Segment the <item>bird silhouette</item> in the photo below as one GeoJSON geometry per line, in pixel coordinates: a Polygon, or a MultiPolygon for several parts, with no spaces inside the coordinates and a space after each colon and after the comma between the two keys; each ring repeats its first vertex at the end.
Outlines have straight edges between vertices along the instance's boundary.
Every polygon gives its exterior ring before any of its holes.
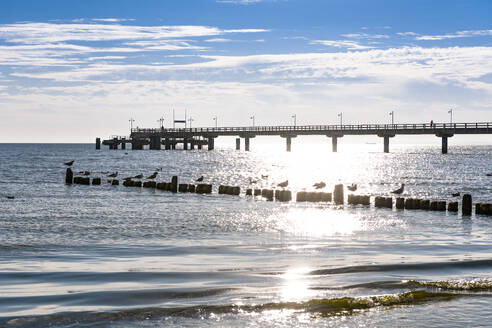
{"type": "Polygon", "coordinates": [[[83,174],[85,176],[87,176],[91,174],[90,171],[84,171],[83,174]]]}
{"type": "Polygon", "coordinates": [[[452,197],[459,197],[460,196],[460,192],[455,192],[457,193],[452,193],[452,197]]]}
{"type": "Polygon", "coordinates": [[[75,160],[71,160],[73,161],[65,162],[64,165],[68,166],[72,166],[75,160]]]}
{"type": "Polygon", "coordinates": [[[401,194],[403,193],[405,184],[402,183],[400,188],[393,191],[392,192],[392,193],[397,194],[401,194]]]}
{"type": "Polygon", "coordinates": [[[347,188],[348,190],[353,192],[357,190],[357,184],[353,184],[353,182],[351,186],[347,186],[347,188]]]}
{"type": "Polygon", "coordinates": [[[270,176],[266,175],[261,175],[262,180],[263,179],[266,179],[270,176]]]}
{"type": "Polygon", "coordinates": [[[201,176],[197,179],[195,180],[198,182],[202,182],[204,180],[204,176],[203,175],[201,176]]]}
{"type": "Polygon", "coordinates": [[[313,187],[315,187],[315,189],[321,189],[325,187],[326,187],[326,182],[325,184],[322,180],[321,182],[313,184],[313,187]]]}
{"type": "Polygon", "coordinates": [[[255,180],[250,177],[247,179],[249,179],[249,183],[252,184],[256,184],[258,181],[259,180],[255,180]]]}
{"type": "Polygon", "coordinates": [[[154,172],[154,173],[146,178],[147,179],[155,179],[157,176],[158,172],[154,172]]]}
{"type": "Polygon", "coordinates": [[[7,199],[15,199],[15,196],[7,196],[7,199]]]}
{"type": "Polygon", "coordinates": [[[135,176],[132,178],[138,179],[142,179],[143,178],[143,174],[140,174],[135,176]]]}
{"type": "Polygon", "coordinates": [[[117,171],[115,172],[110,174],[106,177],[110,177],[114,178],[118,176],[118,172],[117,171]]]}
{"type": "Polygon", "coordinates": [[[278,184],[276,185],[283,188],[284,188],[288,186],[288,180],[285,181],[278,184]]]}

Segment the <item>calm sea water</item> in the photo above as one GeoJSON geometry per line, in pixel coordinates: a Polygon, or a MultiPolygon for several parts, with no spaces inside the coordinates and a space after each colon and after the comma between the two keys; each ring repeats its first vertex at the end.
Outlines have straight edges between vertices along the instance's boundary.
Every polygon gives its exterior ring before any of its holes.
{"type": "Polygon", "coordinates": [[[336,183],[358,183],[360,194],[387,195],[401,183],[406,183],[405,197],[452,200],[452,192],[472,193],[474,201],[492,202],[492,178],[485,175],[492,171],[492,146],[451,147],[449,155],[441,155],[439,147],[392,145],[392,154],[382,154],[380,145],[352,145],[335,154],[311,144],[287,153],[281,149],[264,147],[248,153],[227,149],[184,151],[95,151],[93,145],[74,144],[13,145],[0,144],[0,327],[89,327],[222,326],[226,327],[399,326],[443,327],[492,326],[492,217],[418,211],[402,211],[346,206],[338,209],[331,204],[281,203],[252,198],[217,195],[218,184],[240,185],[243,191],[249,186],[248,177],[259,178],[258,187],[269,187],[288,178],[291,191],[309,190],[314,182],[325,181],[330,192],[336,183]],[[200,175],[215,186],[212,195],[174,194],[163,191],[107,185],[96,186],[64,185],[64,162],[75,159],[74,171],[90,170],[93,176],[104,176],[103,172],[118,171],[121,177],[142,173],[148,175],[161,166],[157,181],[169,181],[172,175],[179,175],[181,183],[190,183],[200,175]]]}

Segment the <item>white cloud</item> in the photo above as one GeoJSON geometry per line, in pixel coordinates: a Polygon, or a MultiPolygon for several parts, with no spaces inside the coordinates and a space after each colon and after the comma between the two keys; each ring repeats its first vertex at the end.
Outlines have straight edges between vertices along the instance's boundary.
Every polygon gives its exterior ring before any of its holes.
{"type": "Polygon", "coordinates": [[[400,32],[396,33],[397,35],[404,36],[417,36],[418,34],[419,33],[411,32],[400,32]]]}
{"type": "Polygon", "coordinates": [[[135,19],[130,19],[112,18],[95,18],[97,19],[92,19],[92,21],[101,22],[120,22],[131,21],[135,21],[135,19]]]}
{"type": "Polygon", "coordinates": [[[347,38],[364,39],[386,39],[390,37],[388,35],[378,34],[356,33],[352,33],[350,34],[342,34],[342,36],[347,38]]]}
{"type": "Polygon", "coordinates": [[[27,23],[23,24],[10,24],[0,25],[0,38],[10,43],[37,44],[51,43],[73,41],[82,41],[86,42],[95,41],[140,40],[164,39],[190,37],[212,36],[233,33],[252,33],[265,32],[268,30],[262,29],[238,29],[222,30],[216,27],[202,26],[136,26],[113,24],[64,24],[42,23],[27,23]]]}
{"type": "Polygon", "coordinates": [[[339,48],[345,48],[351,50],[356,50],[369,49],[374,47],[360,45],[358,42],[345,40],[314,40],[309,43],[314,44],[319,44],[332,47],[339,48]]]}
{"type": "Polygon", "coordinates": [[[231,39],[221,38],[214,38],[210,39],[204,40],[204,42],[217,43],[233,42],[232,41],[231,39]]]}
{"type": "Polygon", "coordinates": [[[459,31],[455,33],[451,34],[437,35],[423,35],[416,37],[416,40],[442,40],[447,39],[464,38],[482,36],[492,36],[492,30],[468,30],[464,31],[459,31]]]}

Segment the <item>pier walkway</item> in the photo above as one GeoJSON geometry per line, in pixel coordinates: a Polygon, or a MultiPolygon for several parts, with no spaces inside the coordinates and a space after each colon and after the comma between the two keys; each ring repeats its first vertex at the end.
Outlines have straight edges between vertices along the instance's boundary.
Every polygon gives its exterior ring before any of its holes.
{"type": "MultiPolygon", "coordinates": [[[[175,149],[177,144],[183,144],[183,149],[201,149],[205,144],[209,150],[214,150],[214,140],[220,136],[236,136],[236,149],[240,150],[241,139],[244,139],[244,147],[245,151],[250,151],[250,139],[259,136],[279,136],[286,139],[286,150],[291,151],[292,138],[303,135],[324,135],[332,139],[332,151],[336,153],[338,139],[346,135],[373,135],[383,138],[384,152],[389,152],[389,139],[398,135],[434,135],[442,139],[442,154],[448,153],[448,139],[456,134],[492,134],[492,122],[474,122],[472,123],[449,123],[419,124],[374,124],[338,125],[267,126],[230,127],[178,128],[163,128],[159,129],[137,128],[131,130],[130,136],[113,136],[103,141],[103,145],[107,145],[112,149],[117,149],[120,144],[122,149],[126,149],[126,143],[132,143],[132,149],[142,149],[145,144],[151,149],[159,150],[163,144],[166,150],[175,149]]],[[[96,148],[100,149],[100,139],[96,138],[96,148]]]]}

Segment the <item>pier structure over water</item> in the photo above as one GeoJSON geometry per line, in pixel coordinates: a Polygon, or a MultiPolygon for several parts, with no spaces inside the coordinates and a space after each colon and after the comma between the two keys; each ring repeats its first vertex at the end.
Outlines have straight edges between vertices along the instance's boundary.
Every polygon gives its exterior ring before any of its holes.
{"type": "MultiPolygon", "coordinates": [[[[337,153],[338,139],[346,135],[374,135],[383,138],[383,151],[388,154],[390,138],[400,135],[434,135],[442,139],[442,153],[446,154],[448,150],[448,139],[456,134],[492,134],[492,122],[476,122],[472,123],[445,123],[423,124],[369,124],[347,125],[315,125],[293,126],[261,126],[239,127],[172,128],[168,129],[164,128],[157,129],[147,128],[132,128],[130,136],[112,136],[101,143],[112,149],[126,149],[127,143],[131,144],[131,149],[138,150],[143,149],[144,145],[149,145],[149,149],[155,150],[166,149],[164,150],[176,149],[177,144],[182,144],[184,150],[202,149],[205,145],[209,151],[214,149],[215,139],[221,136],[236,136],[236,149],[241,150],[241,139],[244,139],[244,147],[245,151],[250,151],[250,139],[260,136],[278,136],[286,140],[286,150],[291,151],[292,139],[304,135],[316,135],[325,136],[332,139],[332,151],[337,153]]],[[[100,148],[101,140],[96,138],[96,149],[100,148]]]]}

